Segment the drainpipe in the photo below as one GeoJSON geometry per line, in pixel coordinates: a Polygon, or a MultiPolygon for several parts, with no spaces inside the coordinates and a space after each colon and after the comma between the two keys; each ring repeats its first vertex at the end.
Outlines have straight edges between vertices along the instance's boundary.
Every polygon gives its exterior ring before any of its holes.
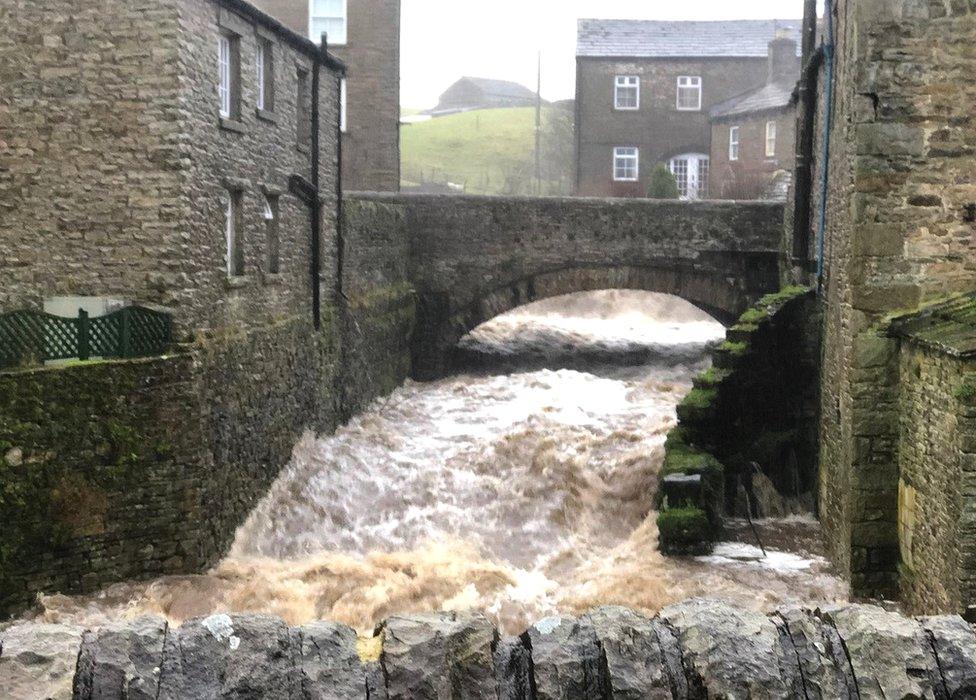
{"type": "Polygon", "coordinates": [[[813,186],[812,179],[812,167],[816,110],[817,79],[820,65],[819,52],[815,54],[817,14],[817,0],[805,0],[802,40],[802,74],[797,87],[797,100],[801,114],[796,149],[793,236],[792,256],[794,265],[810,272],[810,241],[811,217],[810,206],[813,186]]]}
{"type": "MultiPolygon", "coordinates": [[[[320,163],[320,112],[319,108],[320,88],[320,61],[316,60],[313,65],[311,119],[311,181],[313,198],[311,203],[312,221],[311,231],[312,241],[312,259],[311,263],[313,320],[315,329],[319,330],[321,326],[321,283],[320,279],[321,261],[321,222],[320,179],[319,171],[320,163]]],[[[328,54],[324,34],[320,51],[323,56],[328,54]]]]}
{"type": "Polygon", "coordinates": [[[823,53],[826,64],[825,102],[823,136],[822,166],[820,194],[820,210],[819,215],[817,272],[818,290],[822,293],[825,262],[825,243],[827,212],[827,198],[828,194],[831,126],[833,109],[834,73],[834,55],[835,45],[833,11],[833,0],[825,0],[825,20],[827,27],[827,39],[823,46],[823,53]]]}

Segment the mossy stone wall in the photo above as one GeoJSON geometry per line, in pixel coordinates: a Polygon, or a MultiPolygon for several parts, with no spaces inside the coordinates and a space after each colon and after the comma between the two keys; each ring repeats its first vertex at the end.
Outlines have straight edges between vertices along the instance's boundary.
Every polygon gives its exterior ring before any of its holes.
{"type": "MultiPolygon", "coordinates": [[[[695,379],[694,387],[677,408],[679,424],[668,436],[662,476],[660,534],[662,552],[676,552],[690,549],[685,541],[690,528],[677,528],[677,523],[702,522],[689,511],[697,509],[710,523],[706,542],[717,538],[724,513],[744,514],[743,492],[755,495],[753,483],[756,478],[768,479],[783,498],[795,504],[813,503],[817,471],[819,387],[819,316],[814,294],[802,288],[787,288],[783,292],[767,296],[741,316],[739,322],[727,331],[727,340],[712,351],[713,366],[695,379]],[[675,476],[701,475],[701,490],[695,501],[668,502],[668,491],[678,492],[680,484],[668,485],[667,478],[675,476]],[[670,542],[671,532],[680,533],[680,542],[670,542]],[[675,523],[668,514],[677,509],[675,523]]],[[[762,509],[770,507],[753,496],[750,500],[753,515],[776,515],[762,509]]]]}

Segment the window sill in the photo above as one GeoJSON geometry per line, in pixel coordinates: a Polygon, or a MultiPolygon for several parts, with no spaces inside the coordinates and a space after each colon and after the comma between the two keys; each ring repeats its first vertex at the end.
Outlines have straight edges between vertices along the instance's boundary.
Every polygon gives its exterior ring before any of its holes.
{"type": "Polygon", "coordinates": [[[243,122],[237,120],[221,117],[220,120],[220,128],[237,133],[241,133],[242,134],[246,132],[246,128],[243,122]]]}
{"type": "Polygon", "coordinates": [[[246,288],[253,283],[253,277],[244,275],[240,276],[227,276],[225,279],[225,287],[230,290],[246,288]]]}
{"type": "Polygon", "coordinates": [[[702,112],[702,108],[701,107],[697,108],[684,108],[678,107],[677,106],[676,111],[681,112],[702,112]]]}
{"type": "Polygon", "coordinates": [[[614,111],[623,112],[639,112],[641,108],[637,107],[618,107],[614,106],[614,111]]]}
{"type": "Polygon", "coordinates": [[[275,273],[267,272],[263,274],[263,284],[266,286],[281,286],[284,282],[284,276],[281,272],[275,273]]]}
{"type": "Polygon", "coordinates": [[[275,112],[270,110],[260,109],[256,109],[256,114],[259,119],[275,124],[277,124],[278,120],[275,112]]]}

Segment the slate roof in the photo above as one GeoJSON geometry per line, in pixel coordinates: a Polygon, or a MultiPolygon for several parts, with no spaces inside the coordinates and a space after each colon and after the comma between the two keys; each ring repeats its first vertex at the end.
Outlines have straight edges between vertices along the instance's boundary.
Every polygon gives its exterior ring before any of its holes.
{"type": "Polygon", "coordinates": [[[790,105],[795,86],[795,82],[770,83],[752,91],[732,98],[713,107],[710,113],[711,118],[715,119],[762,112],[786,108],[790,105]]]}
{"type": "Polygon", "coordinates": [[[471,77],[464,77],[459,82],[468,82],[474,85],[483,91],[486,95],[510,98],[535,99],[537,94],[528,88],[515,82],[502,80],[471,77]]]}
{"type": "Polygon", "coordinates": [[[780,29],[797,42],[798,54],[801,42],[802,20],[673,21],[615,20],[580,19],[578,23],[577,57],[766,57],[769,43],[780,29]]]}

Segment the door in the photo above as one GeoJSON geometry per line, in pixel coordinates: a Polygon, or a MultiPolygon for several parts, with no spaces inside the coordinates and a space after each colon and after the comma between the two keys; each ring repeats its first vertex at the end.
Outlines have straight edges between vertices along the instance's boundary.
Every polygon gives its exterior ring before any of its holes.
{"type": "Polygon", "coordinates": [[[687,200],[701,199],[708,197],[708,186],[709,156],[702,154],[684,154],[672,158],[670,162],[670,168],[677,182],[678,188],[682,199],[687,200]]]}

